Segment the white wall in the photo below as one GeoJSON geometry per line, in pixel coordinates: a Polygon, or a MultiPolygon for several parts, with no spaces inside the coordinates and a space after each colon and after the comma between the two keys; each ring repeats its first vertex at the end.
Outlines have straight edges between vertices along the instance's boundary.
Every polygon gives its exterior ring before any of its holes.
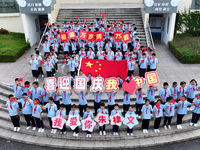
{"type": "Polygon", "coordinates": [[[22,14],[22,19],[24,28],[25,36],[26,40],[29,41],[31,46],[35,44],[35,43],[39,43],[40,37],[40,28],[38,32],[36,32],[36,26],[35,19],[38,19],[38,15],[30,14],[22,14]]]}
{"type": "Polygon", "coordinates": [[[181,12],[185,10],[183,9],[189,10],[192,4],[192,0],[181,0],[181,1],[178,6],[178,11],[181,12]]]}
{"type": "Polygon", "coordinates": [[[2,28],[6,29],[10,32],[15,32],[24,33],[24,30],[22,22],[22,17],[20,13],[0,13],[0,28],[2,28]]]}
{"type": "Polygon", "coordinates": [[[176,13],[171,13],[173,14],[163,14],[163,16],[165,19],[164,31],[162,31],[161,36],[161,42],[166,43],[164,44],[168,45],[168,42],[173,40],[174,33],[175,23],[176,17],[176,13]],[[167,34],[168,22],[168,18],[170,18],[169,25],[168,33],[167,34]]]}
{"type": "Polygon", "coordinates": [[[58,0],[55,2],[60,3],[90,3],[88,4],[93,3],[106,3],[104,4],[109,3],[143,3],[143,0],[58,0]]]}

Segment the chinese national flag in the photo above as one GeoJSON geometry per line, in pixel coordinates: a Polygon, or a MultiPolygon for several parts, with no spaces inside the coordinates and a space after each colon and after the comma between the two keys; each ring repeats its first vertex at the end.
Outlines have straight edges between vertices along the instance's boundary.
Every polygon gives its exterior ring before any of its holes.
{"type": "Polygon", "coordinates": [[[91,73],[93,77],[98,75],[96,74],[99,73],[101,74],[99,75],[105,79],[109,77],[109,76],[116,77],[117,77],[118,74],[122,79],[124,82],[127,76],[127,62],[126,60],[120,61],[110,61],[106,60],[90,59],[82,58],[80,68],[87,77],[88,73],[91,73]]]}
{"type": "Polygon", "coordinates": [[[62,41],[67,41],[67,34],[64,32],[59,33],[60,35],[61,42],[62,41]]]}
{"type": "Polygon", "coordinates": [[[87,31],[80,30],[79,33],[79,39],[82,40],[87,40],[87,31]]]}
{"type": "Polygon", "coordinates": [[[114,32],[114,41],[121,41],[122,39],[122,32],[114,32]]]}

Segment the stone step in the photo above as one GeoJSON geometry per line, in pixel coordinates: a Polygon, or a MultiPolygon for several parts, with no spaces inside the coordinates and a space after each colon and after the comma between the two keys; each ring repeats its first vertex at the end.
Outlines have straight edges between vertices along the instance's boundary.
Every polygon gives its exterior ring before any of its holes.
{"type": "Polygon", "coordinates": [[[107,136],[99,136],[97,132],[92,133],[92,138],[84,138],[85,134],[79,134],[79,137],[72,137],[72,133],[68,133],[65,135],[58,135],[59,133],[54,134],[50,134],[48,129],[41,133],[30,131],[26,131],[24,125],[19,132],[14,132],[12,128],[13,128],[11,122],[4,122],[4,120],[0,120],[2,122],[0,125],[0,137],[7,139],[16,141],[24,143],[37,145],[44,146],[59,148],[80,149],[103,149],[110,148],[115,149],[134,148],[144,146],[149,146],[167,143],[176,142],[183,140],[190,139],[197,137],[199,137],[199,133],[200,131],[199,127],[193,128],[195,127],[189,127],[187,123],[182,125],[183,129],[181,130],[177,130],[172,127],[172,130],[166,130],[160,129],[161,133],[157,134],[150,130],[149,129],[149,134],[142,134],[141,131],[134,131],[134,136],[130,137],[127,137],[125,132],[119,132],[120,136],[116,137],[113,137],[111,132],[107,132],[107,136]]]}

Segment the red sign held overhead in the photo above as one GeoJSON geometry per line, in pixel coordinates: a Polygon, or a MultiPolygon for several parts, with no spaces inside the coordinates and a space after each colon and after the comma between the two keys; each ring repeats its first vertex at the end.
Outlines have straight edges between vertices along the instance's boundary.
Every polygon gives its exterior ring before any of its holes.
{"type": "Polygon", "coordinates": [[[68,35],[64,32],[60,32],[62,33],[58,33],[60,34],[60,38],[62,42],[67,41],[68,41],[67,36],[68,35]]]}
{"type": "Polygon", "coordinates": [[[70,31],[68,32],[67,32],[69,39],[75,39],[76,37],[76,35],[74,31],[70,31]]]}
{"type": "Polygon", "coordinates": [[[122,32],[114,32],[114,41],[121,41],[122,39],[122,32]]]}
{"type": "Polygon", "coordinates": [[[80,30],[79,33],[79,39],[82,40],[87,40],[87,31],[80,30]]]}

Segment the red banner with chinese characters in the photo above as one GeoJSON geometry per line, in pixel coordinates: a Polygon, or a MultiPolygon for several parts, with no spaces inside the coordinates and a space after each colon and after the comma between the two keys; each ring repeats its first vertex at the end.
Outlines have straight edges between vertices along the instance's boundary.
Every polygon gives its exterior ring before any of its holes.
{"type": "Polygon", "coordinates": [[[104,60],[90,59],[82,58],[81,60],[81,64],[80,68],[87,77],[88,73],[92,73],[92,76],[97,76],[97,73],[99,73],[101,77],[105,79],[109,77],[109,76],[116,77],[119,75],[122,79],[124,82],[127,76],[127,62],[126,60],[120,61],[112,61],[104,60]]]}
{"type": "Polygon", "coordinates": [[[125,32],[127,33],[123,33],[122,37],[124,42],[132,41],[131,40],[131,38],[129,32],[125,32]]]}
{"type": "Polygon", "coordinates": [[[87,36],[87,40],[90,41],[94,41],[94,34],[95,36],[94,32],[88,32],[87,36]]]}
{"type": "Polygon", "coordinates": [[[96,32],[96,41],[103,41],[103,32],[96,32]]]}
{"type": "Polygon", "coordinates": [[[66,32],[62,32],[60,33],[59,33],[61,41],[64,42],[64,41],[68,41],[67,37],[67,33],[66,32]]]}
{"type": "Polygon", "coordinates": [[[79,33],[79,39],[82,40],[87,40],[87,31],[80,30],[79,33]]]}
{"type": "Polygon", "coordinates": [[[68,32],[67,32],[69,39],[73,39],[76,38],[76,35],[74,31],[70,31],[68,32]]]}
{"type": "Polygon", "coordinates": [[[122,32],[114,32],[114,41],[121,41],[122,39],[122,32]]]}

